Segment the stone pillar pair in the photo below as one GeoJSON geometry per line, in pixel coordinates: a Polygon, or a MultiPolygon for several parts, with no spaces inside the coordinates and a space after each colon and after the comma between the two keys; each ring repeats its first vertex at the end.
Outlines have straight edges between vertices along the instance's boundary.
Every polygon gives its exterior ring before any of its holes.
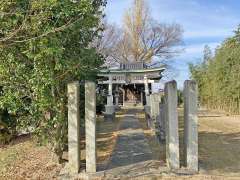
{"type": "MultiPolygon", "coordinates": [[[[68,165],[70,173],[75,173],[73,174],[79,173],[80,167],[81,152],[80,147],[80,108],[79,110],[80,97],[79,99],[80,86],[79,82],[75,82],[68,84],[68,157],[69,161],[68,165]]],[[[96,172],[96,91],[96,87],[94,82],[86,82],[85,85],[85,123],[86,145],[86,173],[92,173],[96,172]]]]}
{"type": "MultiPolygon", "coordinates": [[[[190,80],[184,82],[184,153],[185,151],[184,157],[186,168],[197,173],[198,169],[198,141],[197,118],[197,85],[195,81],[188,81],[190,80]]],[[[176,169],[180,168],[179,153],[179,142],[178,123],[177,100],[177,85],[176,81],[172,81],[165,84],[165,90],[164,88],[165,96],[165,104],[164,106],[165,114],[166,142],[166,153],[167,163],[168,167],[172,169],[176,169]]]]}

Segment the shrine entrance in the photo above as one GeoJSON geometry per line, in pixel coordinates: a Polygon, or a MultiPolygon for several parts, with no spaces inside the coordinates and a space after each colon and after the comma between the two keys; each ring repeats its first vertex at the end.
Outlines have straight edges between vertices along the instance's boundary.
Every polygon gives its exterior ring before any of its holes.
{"type": "Polygon", "coordinates": [[[108,85],[108,93],[106,94],[107,100],[107,104],[105,107],[105,114],[113,115],[115,107],[125,106],[129,107],[130,106],[138,106],[149,105],[148,102],[149,95],[151,92],[151,85],[156,82],[159,82],[162,77],[162,73],[165,69],[164,66],[160,67],[155,67],[153,68],[147,67],[147,65],[143,63],[131,63],[127,64],[120,64],[119,68],[109,69],[102,69],[98,75],[98,85],[108,85]]]}
{"type": "Polygon", "coordinates": [[[125,96],[123,96],[123,93],[121,97],[120,95],[120,99],[123,99],[124,103],[124,105],[134,105],[132,106],[140,105],[142,106],[144,104],[145,100],[143,99],[144,95],[144,86],[141,84],[131,84],[127,85],[123,85],[123,88],[125,92],[125,96]]]}

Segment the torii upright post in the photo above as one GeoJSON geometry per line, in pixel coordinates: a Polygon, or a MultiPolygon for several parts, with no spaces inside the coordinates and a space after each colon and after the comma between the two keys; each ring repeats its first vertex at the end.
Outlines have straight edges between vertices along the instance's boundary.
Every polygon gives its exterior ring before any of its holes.
{"type": "Polygon", "coordinates": [[[75,82],[68,84],[67,88],[68,90],[68,151],[69,169],[71,173],[78,173],[80,169],[80,111],[79,107],[80,95],[80,86],[79,82],[75,82]]]}
{"type": "Polygon", "coordinates": [[[85,84],[85,125],[86,131],[85,129],[86,137],[86,172],[89,173],[95,173],[96,171],[96,86],[94,82],[87,81],[85,84]]]}
{"type": "Polygon", "coordinates": [[[150,104],[149,100],[150,101],[149,99],[150,97],[149,98],[149,93],[148,80],[146,74],[144,77],[144,84],[145,90],[146,102],[146,106],[149,106],[150,104]]]}
{"type": "Polygon", "coordinates": [[[166,112],[166,152],[167,164],[170,169],[177,169],[180,167],[179,154],[179,140],[178,125],[178,121],[177,102],[177,85],[176,81],[171,81],[167,83],[166,82],[164,91],[165,91],[166,112]]]}
{"type": "Polygon", "coordinates": [[[104,116],[105,120],[114,120],[115,116],[115,106],[113,104],[112,86],[112,75],[109,75],[109,80],[108,84],[109,82],[108,89],[107,104],[106,106],[105,104],[105,111],[104,116]]]}
{"type": "Polygon", "coordinates": [[[184,153],[185,163],[188,169],[192,171],[197,172],[198,170],[198,127],[197,106],[197,83],[194,81],[188,80],[184,82],[184,153]]]}

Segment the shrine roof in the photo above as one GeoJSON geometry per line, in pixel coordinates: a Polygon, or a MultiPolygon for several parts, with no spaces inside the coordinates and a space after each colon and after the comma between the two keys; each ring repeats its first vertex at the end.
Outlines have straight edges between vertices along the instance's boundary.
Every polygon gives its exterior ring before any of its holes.
{"type": "Polygon", "coordinates": [[[141,63],[131,63],[133,64],[129,63],[131,64],[120,64],[120,68],[116,69],[112,69],[110,68],[108,69],[104,69],[100,70],[100,74],[117,74],[134,73],[146,73],[159,72],[163,72],[165,70],[165,66],[155,67],[151,67],[151,68],[146,66],[145,64],[141,63]]]}

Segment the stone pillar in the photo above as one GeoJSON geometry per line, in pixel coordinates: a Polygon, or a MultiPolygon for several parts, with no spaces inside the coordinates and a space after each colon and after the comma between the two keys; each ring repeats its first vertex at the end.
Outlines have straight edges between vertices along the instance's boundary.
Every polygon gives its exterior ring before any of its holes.
{"type": "Polygon", "coordinates": [[[197,85],[195,81],[192,81],[188,80],[184,82],[184,157],[186,166],[189,170],[198,172],[198,128],[197,105],[197,101],[198,97],[197,92],[197,85]]]}
{"type": "Polygon", "coordinates": [[[116,89],[115,98],[115,105],[118,106],[119,106],[119,90],[118,85],[116,85],[116,89]]]}
{"type": "Polygon", "coordinates": [[[105,105],[105,111],[104,116],[105,120],[114,120],[115,116],[115,106],[113,104],[112,86],[112,75],[109,75],[109,83],[108,92],[107,101],[107,105],[105,105]]]}
{"type": "Polygon", "coordinates": [[[123,106],[125,106],[125,89],[123,89],[123,106]]]}
{"type": "Polygon", "coordinates": [[[108,95],[112,95],[112,75],[109,75],[109,82],[108,91],[108,95]]]}
{"type": "Polygon", "coordinates": [[[96,87],[94,82],[89,82],[88,80],[85,84],[85,124],[86,144],[86,172],[88,173],[92,173],[96,172],[96,91],[96,87]]]}
{"type": "Polygon", "coordinates": [[[150,94],[149,97],[149,103],[151,115],[151,117],[153,117],[155,112],[153,111],[155,110],[154,103],[154,94],[150,94]]]}
{"type": "Polygon", "coordinates": [[[80,112],[79,108],[80,94],[80,86],[79,82],[75,82],[68,84],[67,88],[68,94],[68,156],[69,164],[68,162],[69,167],[69,171],[72,173],[78,173],[80,169],[80,157],[81,159],[80,152],[80,112]]]}
{"type": "Polygon", "coordinates": [[[108,90],[107,102],[107,106],[113,106],[113,101],[112,86],[112,75],[109,75],[109,79],[108,90]]]}
{"type": "Polygon", "coordinates": [[[156,92],[153,91],[154,87],[154,83],[149,84],[151,85],[151,92],[152,94],[156,92]]]}
{"type": "Polygon", "coordinates": [[[143,107],[143,92],[141,92],[141,104],[143,107]]]}
{"type": "Polygon", "coordinates": [[[118,106],[119,104],[119,94],[116,94],[115,97],[115,105],[118,106]]]}
{"type": "Polygon", "coordinates": [[[119,94],[115,94],[115,111],[118,110],[120,110],[119,101],[119,94]]]}
{"type": "Polygon", "coordinates": [[[159,131],[160,135],[159,133],[160,142],[164,142],[166,139],[166,135],[165,131],[166,133],[165,129],[166,125],[165,126],[166,122],[166,118],[165,113],[166,115],[166,110],[164,102],[162,102],[159,107],[159,131]]]}
{"type": "Polygon", "coordinates": [[[148,128],[153,129],[154,129],[154,120],[153,116],[154,112],[153,113],[154,109],[153,111],[154,107],[153,108],[154,104],[153,106],[154,102],[154,100],[153,96],[155,95],[151,94],[149,96],[149,105],[146,105],[145,107],[145,111],[147,111],[148,115],[147,122],[148,128]],[[147,108],[149,109],[146,109],[147,108]]]}
{"type": "Polygon", "coordinates": [[[158,127],[159,111],[159,107],[161,100],[161,94],[159,93],[152,93],[154,94],[150,94],[150,104],[149,102],[150,108],[150,122],[149,124],[151,128],[155,129],[156,127],[157,125],[158,127]]]}
{"type": "Polygon", "coordinates": [[[146,106],[150,105],[149,104],[149,100],[150,102],[149,97],[149,93],[148,80],[146,74],[144,77],[144,84],[145,90],[146,102],[146,106]]]}
{"type": "Polygon", "coordinates": [[[109,106],[113,106],[113,96],[112,95],[108,95],[107,98],[107,105],[109,106]]]}
{"type": "Polygon", "coordinates": [[[171,81],[167,83],[166,82],[164,91],[165,91],[166,112],[166,156],[167,164],[170,169],[177,169],[180,167],[179,158],[179,140],[178,125],[178,121],[177,102],[177,85],[176,81],[171,81]]]}
{"type": "Polygon", "coordinates": [[[152,93],[154,94],[150,94],[149,99],[150,99],[150,103],[149,104],[151,108],[151,114],[153,118],[156,118],[159,114],[159,105],[161,101],[161,97],[160,93],[152,93]]]}

